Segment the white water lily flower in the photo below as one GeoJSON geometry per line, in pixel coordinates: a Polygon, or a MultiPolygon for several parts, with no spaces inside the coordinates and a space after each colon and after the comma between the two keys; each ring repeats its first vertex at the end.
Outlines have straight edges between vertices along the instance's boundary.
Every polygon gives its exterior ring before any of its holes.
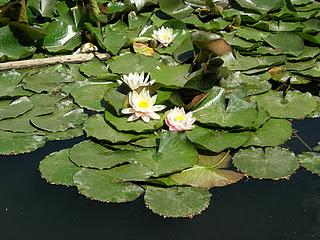
{"type": "Polygon", "coordinates": [[[122,80],[118,80],[119,85],[123,84],[121,83],[123,82],[133,91],[141,87],[145,87],[150,86],[154,84],[155,80],[149,81],[149,72],[145,79],[144,74],[144,72],[140,73],[142,74],[134,73],[130,73],[127,75],[123,75],[121,79],[122,80]]]}
{"type": "Polygon", "coordinates": [[[193,123],[197,120],[196,119],[192,117],[192,112],[190,112],[186,114],[184,108],[180,108],[176,107],[175,108],[170,110],[167,115],[165,119],[165,122],[167,126],[168,126],[170,131],[179,131],[192,130],[194,127],[193,123]]]}
{"type": "Polygon", "coordinates": [[[160,119],[160,115],[154,112],[160,111],[166,108],[166,106],[164,105],[154,105],[156,101],[157,95],[155,95],[151,97],[149,93],[149,91],[144,88],[140,93],[133,91],[129,93],[129,102],[131,107],[129,108],[123,109],[121,112],[124,114],[132,114],[128,119],[128,121],[134,121],[140,118],[142,118],[143,121],[148,122],[152,119],[160,119]]]}
{"type": "Polygon", "coordinates": [[[175,38],[177,34],[174,34],[172,28],[162,26],[160,29],[156,30],[153,31],[152,37],[156,40],[160,42],[163,46],[168,47],[168,46],[175,38]]]}
{"type": "Polygon", "coordinates": [[[135,5],[138,10],[140,10],[145,4],[145,0],[130,0],[131,3],[135,5]]]}

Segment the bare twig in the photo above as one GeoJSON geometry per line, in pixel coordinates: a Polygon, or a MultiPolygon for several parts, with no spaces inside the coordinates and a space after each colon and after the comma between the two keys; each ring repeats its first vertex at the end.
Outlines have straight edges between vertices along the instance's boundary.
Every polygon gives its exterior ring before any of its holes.
{"type": "Polygon", "coordinates": [[[68,55],[52,57],[45,58],[33,59],[17,61],[12,61],[8,62],[0,63],[0,71],[13,69],[32,68],[44,66],[48,65],[52,65],[62,63],[77,63],[86,62],[92,60],[95,56],[101,60],[107,60],[110,56],[109,54],[105,53],[81,53],[83,54],[68,55]]]}

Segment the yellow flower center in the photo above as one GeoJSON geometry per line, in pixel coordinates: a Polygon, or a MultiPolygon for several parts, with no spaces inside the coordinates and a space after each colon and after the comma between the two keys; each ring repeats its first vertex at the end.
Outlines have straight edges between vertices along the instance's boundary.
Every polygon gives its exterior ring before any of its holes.
{"type": "Polygon", "coordinates": [[[179,116],[178,114],[175,118],[176,121],[181,121],[185,120],[185,116],[180,114],[179,116]]]}
{"type": "Polygon", "coordinates": [[[138,102],[138,106],[141,108],[148,108],[149,106],[149,101],[146,99],[142,99],[142,100],[138,102]]]}
{"type": "Polygon", "coordinates": [[[162,37],[162,39],[168,40],[171,36],[171,34],[167,32],[164,32],[161,37],[162,37]]]}

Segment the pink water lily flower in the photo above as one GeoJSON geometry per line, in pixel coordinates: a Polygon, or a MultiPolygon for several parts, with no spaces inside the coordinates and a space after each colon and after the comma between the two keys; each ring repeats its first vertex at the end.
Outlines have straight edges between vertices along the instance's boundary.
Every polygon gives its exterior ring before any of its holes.
{"type": "Polygon", "coordinates": [[[170,110],[167,115],[165,119],[165,122],[167,126],[168,126],[170,131],[179,131],[192,130],[194,127],[194,125],[193,125],[196,120],[196,119],[192,117],[192,112],[190,112],[186,114],[184,108],[180,107],[182,108],[175,107],[175,108],[170,110]]]}
{"type": "Polygon", "coordinates": [[[149,93],[149,91],[144,88],[140,93],[133,91],[129,93],[129,103],[131,107],[122,110],[121,112],[124,114],[131,114],[131,115],[128,119],[128,121],[134,121],[140,118],[145,122],[149,122],[151,118],[152,119],[160,119],[160,115],[155,112],[157,112],[162,110],[166,108],[166,106],[164,105],[154,105],[156,101],[157,95],[155,95],[151,97],[149,93]]]}

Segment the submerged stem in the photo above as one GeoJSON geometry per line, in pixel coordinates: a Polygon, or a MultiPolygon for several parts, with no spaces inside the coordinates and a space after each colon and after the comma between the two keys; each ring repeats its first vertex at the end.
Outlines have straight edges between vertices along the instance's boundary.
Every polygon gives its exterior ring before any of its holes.
{"type": "Polygon", "coordinates": [[[300,137],[297,133],[297,131],[293,131],[294,136],[305,146],[308,150],[313,151],[313,149],[300,137]]]}

